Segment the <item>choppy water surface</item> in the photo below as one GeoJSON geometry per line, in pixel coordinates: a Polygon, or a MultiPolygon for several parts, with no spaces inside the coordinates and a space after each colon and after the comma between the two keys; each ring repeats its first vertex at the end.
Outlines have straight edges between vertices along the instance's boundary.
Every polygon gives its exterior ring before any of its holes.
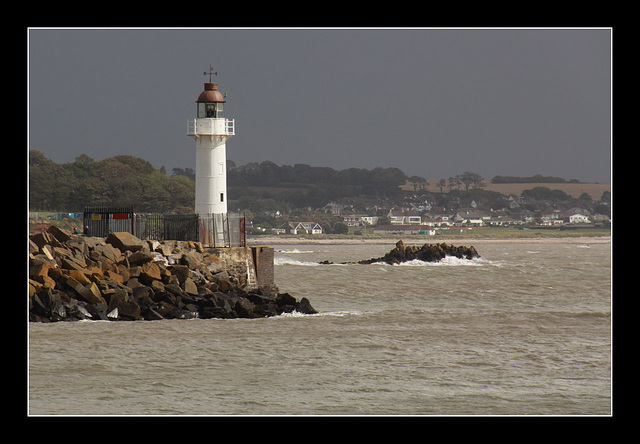
{"type": "Polygon", "coordinates": [[[385,255],[394,245],[276,245],[276,281],[281,291],[309,299],[320,315],[292,315],[252,320],[184,320],[29,324],[29,414],[36,415],[524,415],[611,415],[611,267],[610,244],[489,244],[475,245],[482,258],[469,261],[448,258],[441,263],[412,262],[400,265],[318,265],[317,261],[355,261],[385,255]]]}

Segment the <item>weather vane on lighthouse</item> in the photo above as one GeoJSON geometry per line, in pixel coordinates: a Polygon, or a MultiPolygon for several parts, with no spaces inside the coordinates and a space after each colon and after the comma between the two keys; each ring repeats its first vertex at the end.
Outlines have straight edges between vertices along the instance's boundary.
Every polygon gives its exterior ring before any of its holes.
{"type": "Polygon", "coordinates": [[[211,64],[210,65],[208,74],[207,72],[204,72],[204,75],[209,75],[209,81],[211,84],[212,80],[211,75],[217,75],[218,73],[213,71],[213,68],[211,64]]]}
{"type": "Polygon", "coordinates": [[[227,213],[226,139],[235,135],[235,120],[230,120],[224,117],[224,106],[227,99],[218,90],[218,84],[212,82],[212,76],[217,74],[211,64],[208,72],[204,71],[204,75],[209,75],[209,82],[204,82],[204,89],[197,98],[197,118],[189,120],[187,134],[196,140],[196,181],[195,212],[199,214],[222,214],[227,213]]]}

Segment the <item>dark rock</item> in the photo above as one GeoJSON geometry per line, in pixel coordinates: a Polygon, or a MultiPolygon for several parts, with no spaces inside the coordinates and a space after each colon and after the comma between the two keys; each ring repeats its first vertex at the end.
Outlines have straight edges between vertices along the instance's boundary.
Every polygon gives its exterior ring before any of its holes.
{"type": "Polygon", "coordinates": [[[108,306],[105,304],[100,303],[98,304],[89,304],[85,306],[86,310],[90,313],[93,320],[108,320],[107,314],[107,310],[108,306]]]}
{"type": "Polygon", "coordinates": [[[296,310],[297,311],[304,314],[316,314],[318,313],[311,305],[308,299],[304,297],[303,297],[297,305],[296,310]]]}
{"type": "Polygon", "coordinates": [[[141,308],[146,309],[151,307],[155,305],[154,296],[154,291],[150,287],[140,286],[142,287],[137,287],[133,289],[133,297],[135,301],[141,308]]]}
{"type": "Polygon", "coordinates": [[[254,304],[246,298],[242,297],[236,297],[235,300],[234,310],[238,315],[239,317],[244,318],[249,318],[253,317],[254,304]]]}
{"type": "Polygon", "coordinates": [[[141,307],[136,302],[124,289],[117,289],[110,299],[108,309],[110,312],[117,308],[118,319],[131,320],[135,320],[140,319],[141,311],[141,307]]]}
{"type": "Polygon", "coordinates": [[[278,306],[274,303],[269,303],[271,304],[266,304],[254,307],[254,317],[270,317],[278,315],[278,306]]]}
{"type": "Polygon", "coordinates": [[[225,319],[231,317],[230,315],[231,311],[227,311],[220,307],[214,306],[216,307],[207,307],[203,308],[200,312],[200,318],[204,319],[219,318],[225,319]]]}
{"type": "Polygon", "coordinates": [[[294,313],[292,312],[296,311],[296,305],[289,305],[286,304],[282,305],[278,305],[276,306],[278,314],[287,313],[294,313]]]}
{"type": "Polygon", "coordinates": [[[146,308],[148,309],[144,309],[142,313],[142,317],[146,320],[150,321],[155,320],[160,320],[165,319],[162,315],[152,308],[146,308]]]}
{"type": "Polygon", "coordinates": [[[275,303],[275,298],[256,293],[248,293],[243,296],[246,298],[254,304],[257,305],[262,305],[266,304],[275,303]]]}
{"type": "Polygon", "coordinates": [[[458,258],[472,259],[480,257],[474,247],[456,246],[444,243],[432,244],[425,244],[421,247],[415,246],[408,246],[401,240],[396,243],[396,247],[382,257],[359,261],[358,264],[369,264],[377,262],[384,262],[390,264],[396,264],[417,259],[426,262],[434,262],[442,260],[447,256],[454,256],[458,258]]]}
{"type": "Polygon", "coordinates": [[[278,306],[291,305],[295,307],[295,306],[297,302],[295,298],[289,294],[287,293],[281,293],[283,294],[278,294],[276,298],[276,303],[278,306]]]}
{"type": "Polygon", "coordinates": [[[71,300],[66,306],[67,312],[67,316],[73,318],[77,320],[84,320],[93,318],[92,314],[86,309],[87,304],[81,301],[71,300]]]}

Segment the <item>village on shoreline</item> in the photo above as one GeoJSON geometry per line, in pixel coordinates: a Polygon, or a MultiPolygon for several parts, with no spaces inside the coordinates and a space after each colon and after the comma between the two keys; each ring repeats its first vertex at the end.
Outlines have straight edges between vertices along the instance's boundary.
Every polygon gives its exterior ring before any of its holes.
{"type": "Polygon", "coordinates": [[[269,236],[251,236],[247,238],[247,245],[303,245],[307,244],[342,245],[393,245],[400,239],[411,245],[422,245],[426,243],[458,243],[463,242],[467,244],[548,244],[611,244],[611,234],[586,235],[582,233],[574,236],[551,236],[547,235],[537,236],[507,237],[483,237],[470,235],[463,237],[408,235],[402,236],[383,235],[379,236],[347,236],[335,235],[295,236],[291,235],[269,236]]]}

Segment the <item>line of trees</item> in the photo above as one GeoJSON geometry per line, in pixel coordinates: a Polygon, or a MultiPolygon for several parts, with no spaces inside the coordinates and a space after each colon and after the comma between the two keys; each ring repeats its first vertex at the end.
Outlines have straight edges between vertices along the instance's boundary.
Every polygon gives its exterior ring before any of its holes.
{"type": "MultiPolygon", "coordinates": [[[[61,164],[55,163],[36,150],[29,150],[29,198],[30,208],[35,211],[80,211],[87,205],[105,206],[109,205],[130,206],[141,212],[190,213],[194,212],[195,175],[192,169],[173,168],[173,174],[168,176],[164,168],[156,169],[147,161],[130,155],[120,155],[97,161],[85,154],[78,156],[75,161],[61,164]]],[[[375,168],[371,170],[356,168],[337,170],[327,167],[317,167],[301,164],[279,166],[272,162],[252,163],[239,167],[230,161],[228,165],[228,188],[233,192],[234,206],[256,212],[269,209],[286,210],[305,207],[321,207],[331,200],[362,195],[393,196],[401,193],[399,186],[406,182],[406,175],[398,168],[375,168]],[[265,191],[266,187],[278,188],[279,192],[272,195],[265,191]]]]}
{"type": "Polygon", "coordinates": [[[29,202],[31,210],[48,211],[81,211],[86,206],[132,206],[139,212],[193,213],[194,207],[195,183],[187,177],[179,175],[168,176],[163,169],[155,169],[148,161],[129,155],[121,155],[97,161],[84,154],[77,157],[74,162],[58,164],[48,159],[38,150],[29,150],[29,202]]]}
{"type": "Polygon", "coordinates": [[[495,184],[512,183],[579,183],[578,179],[572,179],[568,181],[564,179],[559,177],[549,176],[543,176],[539,174],[535,174],[537,175],[527,177],[515,176],[500,176],[500,175],[493,177],[491,181],[495,184]]]}

